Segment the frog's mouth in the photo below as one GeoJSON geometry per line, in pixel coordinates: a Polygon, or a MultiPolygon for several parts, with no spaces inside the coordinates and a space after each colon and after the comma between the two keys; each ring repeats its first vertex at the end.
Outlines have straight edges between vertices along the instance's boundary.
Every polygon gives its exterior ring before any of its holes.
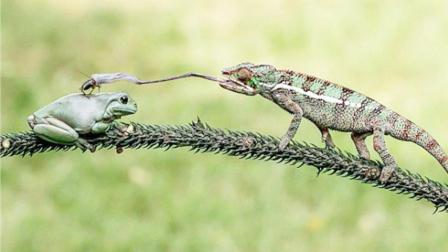
{"type": "Polygon", "coordinates": [[[135,114],[137,112],[137,108],[136,106],[134,107],[118,107],[114,109],[114,114],[122,116],[126,115],[135,114]]]}

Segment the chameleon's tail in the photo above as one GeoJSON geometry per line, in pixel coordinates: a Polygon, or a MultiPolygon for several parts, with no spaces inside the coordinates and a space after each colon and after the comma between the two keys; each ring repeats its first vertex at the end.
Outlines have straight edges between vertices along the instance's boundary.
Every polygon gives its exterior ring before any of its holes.
{"type": "Polygon", "coordinates": [[[414,123],[405,118],[401,116],[397,116],[398,118],[393,124],[391,131],[389,134],[395,138],[406,141],[410,141],[415,143],[422,147],[434,157],[435,157],[445,170],[448,174],[448,155],[444,151],[440,145],[431,135],[421,128],[414,123]]]}

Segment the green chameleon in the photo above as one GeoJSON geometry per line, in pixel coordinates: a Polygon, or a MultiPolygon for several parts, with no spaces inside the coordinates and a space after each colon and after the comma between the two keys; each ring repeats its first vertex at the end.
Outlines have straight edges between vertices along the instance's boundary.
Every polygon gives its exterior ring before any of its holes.
{"type": "Polygon", "coordinates": [[[72,94],[62,97],[37,111],[28,117],[28,124],[37,136],[47,141],[59,144],[74,144],[84,150],[88,149],[93,152],[94,148],[84,139],[80,137],[80,134],[96,134],[103,133],[120,117],[136,113],[137,109],[137,104],[125,93],[118,92],[114,93],[100,93],[96,95],[85,95],[80,93],[72,94]]]}
{"type": "Polygon", "coordinates": [[[414,123],[371,98],[347,88],[338,85],[334,83],[305,74],[287,70],[278,70],[272,65],[255,65],[251,63],[244,63],[222,70],[222,74],[226,76],[228,81],[221,81],[220,85],[225,89],[242,94],[253,96],[258,94],[275,103],[283,109],[292,114],[293,118],[287,131],[280,141],[279,148],[284,149],[292,139],[296,133],[303,117],[308,119],[320,129],[322,138],[328,148],[334,146],[329,130],[330,129],[351,133],[352,139],[361,158],[370,159],[370,155],[365,142],[365,138],[373,134],[373,149],[378,153],[385,165],[379,179],[384,182],[388,180],[397,167],[396,161],[387,149],[384,137],[388,135],[400,140],[413,142],[422,147],[438,160],[448,173],[448,157],[436,140],[425,131],[414,123]]]}

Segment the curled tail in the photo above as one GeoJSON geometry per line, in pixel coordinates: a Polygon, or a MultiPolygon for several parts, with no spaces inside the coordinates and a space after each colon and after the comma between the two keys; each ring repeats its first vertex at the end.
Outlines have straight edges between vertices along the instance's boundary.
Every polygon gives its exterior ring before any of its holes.
{"type": "Polygon", "coordinates": [[[396,119],[391,126],[389,134],[395,138],[406,141],[414,142],[420,146],[428,152],[435,158],[436,158],[448,174],[448,155],[444,151],[440,145],[431,135],[411,121],[397,114],[396,119]]]}

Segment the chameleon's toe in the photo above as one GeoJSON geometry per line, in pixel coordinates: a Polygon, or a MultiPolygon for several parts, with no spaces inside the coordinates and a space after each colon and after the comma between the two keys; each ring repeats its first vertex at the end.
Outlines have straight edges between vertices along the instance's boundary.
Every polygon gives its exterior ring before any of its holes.
{"type": "Polygon", "coordinates": [[[325,146],[326,149],[334,149],[337,147],[332,143],[326,143],[325,146]]]}
{"type": "Polygon", "coordinates": [[[381,172],[380,177],[379,179],[381,183],[386,183],[391,177],[395,170],[395,167],[391,166],[384,166],[381,172]]]}
{"type": "Polygon", "coordinates": [[[278,148],[281,150],[283,150],[288,146],[289,142],[289,140],[287,139],[282,139],[279,144],[278,148]]]}
{"type": "Polygon", "coordinates": [[[336,147],[332,140],[329,139],[325,137],[322,137],[322,141],[325,145],[325,148],[328,149],[332,149],[336,147]]]}

